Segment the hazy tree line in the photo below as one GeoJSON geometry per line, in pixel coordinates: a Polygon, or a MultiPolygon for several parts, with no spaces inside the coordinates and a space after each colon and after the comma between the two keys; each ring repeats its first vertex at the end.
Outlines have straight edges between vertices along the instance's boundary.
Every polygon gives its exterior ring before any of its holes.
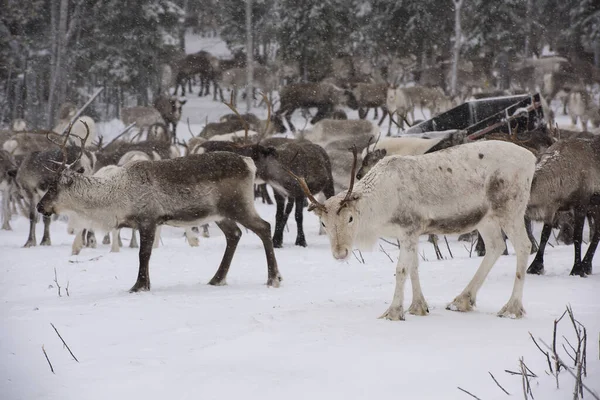
{"type": "MultiPolygon", "coordinates": [[[[97,87],[104,86],[103,101],[106,109],[94,111],[101,116],[113,115],[124,102],[148,103],[150,96],[158,90],[160,65],[172,61],[182,50],[184,32],[189,29],[206,36],[220,34],[232,49],[243,49],[245,42],[245,0],[3,0],[0,14],[0,123],[22,116],[38,128],[51,126],[58,105],[67,100],[79,103],[97,87]]],[[[297,61],[305,80],[318,80],[327,74],[331,58],[341,54],[365,56],[384,67],[392,57],[412,59],[420,68],[451,60],[455,46],[455,0],[431,1],[413,0],[252,0],[252,26],[256,57],[268,60],[297,61]]],[[[462,34],[459,48],[461,58],[494,58],[501,52],[507,53],[512,61],[540,54],[544,45],[563,54],[600,65],[600,3],[596,0],[463,0],[460,12],[462,34]]]]}

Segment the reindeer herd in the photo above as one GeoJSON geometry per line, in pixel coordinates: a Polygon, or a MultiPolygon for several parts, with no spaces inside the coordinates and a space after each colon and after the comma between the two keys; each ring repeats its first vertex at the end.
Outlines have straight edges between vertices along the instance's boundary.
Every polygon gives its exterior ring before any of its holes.
{"type": "MultiPolygon", "coordinates": [[[[263,243],[267,264],[267,286],[279,287],[281,281],[275,249],[282,247],[285,227],[293,209],[297,228],[295,245],[304,247],[311,246],[303,228],[304,207],[318,216],[322,232],[328,236],[334,259],[346,260],[355,248],[371,249],[380,237],[398,238],[400,253],[396,269],[396,286],[391,304],[382,317],[392,320],[404,320],[404,285],[409,275],[413,291],[410,314],[426,315],[429,311],[419,281],[417,249],[420,235],[469,233],[477,229],[486,249],[480,266],[469,284],[446,308],[457,311],[471,311],[478,292],[492,267],[505,250],[504,235],[511,241],[516,255],[516,273],[512,294],[498,315],[517,318],[525,314],[522,301],[525,273],[544,273],[543,253],[553,227],[571,227],[575,256],[571,274],[584,277],[592,273],[592,259],[600,237],[600,229],[594,229],[600,217],[600,137],[542,126],[518,136],[491,136],[474,142],[462,131],[430,132],[423,136],[383,137],[379,127],[387,116],[399,125],[414,119],[415,106],[438,114],[456,103],[439,88],[390,86],[386,83],[359,83],[343,88],[330,80],[314,83],[290,83],[278,89],[278,72],[256,70],[268,117],[263,120],[252,114],[239,114],[235,105],[236,92],[246,85],[243,66],[234,65],[219,74],[219,61],[206,52],[186,57],[176,74],[175,94],[180,87],[183,93],[195,75],[200,76],[200,94],[207,94],[212,82],[214,96],[223,89],[231,89],[230,113],[207,125],[187,142],[178,140],[176,131],[185,101],[170,94],[157,95],[153,107],[122,108],[121,119],[128,128],[135,124],[139,132],[133,137],[120,136],[108,144],[98,137],[93,119],[78,116],[72,103],[62,107],[58,125],[51,131],[27,131],[20,120],[10,132],[0,132],[0,188],[2,192],[2,229],[10,230],[11,215],[20,212],[29,218],[30,228],[24,247],[37,246],[35,226],[41,213],[45,231],[39,245],[51,245],[50,226],[56,215],[68,217],[70,231],[75,233],[72,254],[78,254],[85,246],[96,247],[95,231],[103,232],[114,253],[120,250],[120,229],[133,229],[131,247],[139,246],[139,272],[131,292],[150,290],[149,264],[153,248],[158,246],[161,225],[183,228],[189,245],[198,246],[198,226],[208,235],[208,224],[215,223],[227,239],[225,252],[210,285],[223,285],[242,233],[239,224],[257,235],[263,243]],[[272,203],[267,187],[271,187],[277,209],[273,225],[258,214],[254,202],[257,195],[272,203]],[[295,110],[316,108],[310,129],[297,130],[291,120],[295,110]],[[581,259],[582,232],[586,219],[590,222],[591,239],[586,255],[581,259]],[[531,220],[544,223],[539,247],[532,243],[531,220]],[[274,113],[267,93],[279,89],[279,107],[274,113]],[[371,108],[382,113],[378,124],[365,119],[371,108]],[[359,120],[347,119],[343,107],[359,110],[359,120]],[[527,269],[528,255],[537,247],[537,255],[527,269]],[[294,135],[280,136],[289,130],[294,135]]],[[[593,100],[574,88],[567,95],[567,108],[580,118],[594,119],[593,100]]],[[[558,73],[547,78],[555,86],[558,73]]]]}

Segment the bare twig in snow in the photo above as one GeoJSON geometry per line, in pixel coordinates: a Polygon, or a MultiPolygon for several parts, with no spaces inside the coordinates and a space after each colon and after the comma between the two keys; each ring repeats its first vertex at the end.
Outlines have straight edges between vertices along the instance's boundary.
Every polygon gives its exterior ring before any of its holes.
{"type": "Polygon", "coordinates": [[[466,390],[461,388],[462,387],[457,387],[457,389],[458,389],[465,393],[469,395],[473,398],[480,400],[481,400],[480,398],[471,393],[466,390]]]}
{"type": "Polygon", "coordinates": [[[381,244],[379,246],[382,252],[389,258],[392,263],[394,262],[392,258],[386,250],[385,250],[381,244]]]}
{"type": "MultiPolygon", "coordinates": [[[[554,356],[556,360],[556,362],[563,366],[566,371],[572,376],[576,379],[577,379],[577,377],[575,373],[555,354],[554,356]]],[[[586,385],[581,382],[580,386],[584,388],[594,399],[599,400],[600,400],[600,396],[599,396],[586,385]]],[[[549,350],[551,350],[551,347],[547,344],[540,338],[539,339],[540,343],[541,343],[549,350]]]]}
{"type": "Polygon", "coordinates": [[[61,288],[57,280],[57,275],[56,268],[54,268],[54,281],[56,284],[59,298],[60,297],[62,297],[61,292],[61,288]]]}
{"type": "Polygon", "coordinates": [[[453,255],[448,242],[446,235],[444,235],[444,239],[449,253],[452,259],[453,259],[453,255]]]}
{"type": "Polygon", "coordinates": [[[399,243],[395,243],[387,240],[383,238],[380,238],[380,240],[384,241],[384,242],[389,244],[392,245],[397,246],[399,249],[399,243]]]}
{"type": "Polygon", "coordinates": [[[65,289],[67,296],[70,297],[69,288],[69,282],[71,281],[68,281],[66,286],[65,289]]]}
{"type": "Polygon", "coordinates": [[[536,346],[546,357],[550,373],[554,373],[553,372],[552,364],[550,360],[550,356],[548,352],[543,350],[539,345],[531,333],[530,331],[529,333],[532,340],[536,346]]]}
{"type": "Polygon", "coordinates": [[[79,363],[78,359],[76,358],[71,350],[62,337],[52,322],[51,325],[61,340],[63,344],[67,349],[71,355],[74,359],[76,361],[79,363]]]}
{"type": "Polygon", "coordinates": [[[75,260],[69,260],[69,263],[83,263],[92,261],[96,261],[103,257],[103,255],[99,255],[101,256],[94,257],[87,260],[81,260],[83,261],[75,260]]]}
{"type": "Polygon", "coordinates": [[[355,257],[361,264],[365,264],[365,261],[360,250],[353,250],[352,252],[355,257]],[[356,254],[356,251],[358,251],[360,258],[360,260],[356,254]]]}
{"type": "Polygon", "coordinates": [[[497,385],[505,394],[510,396],[510,393],[505,390],[499,383],[496,379],[491,372],[488,371],[489,374],[493,380],[497,385]]]}
{"type": "Polygon", "coordinates": [[[48,363],[52,373],[55,374],[53,367],[45,350],[44,346],[42,344],[42,350],[45,357],[48,363]]]}

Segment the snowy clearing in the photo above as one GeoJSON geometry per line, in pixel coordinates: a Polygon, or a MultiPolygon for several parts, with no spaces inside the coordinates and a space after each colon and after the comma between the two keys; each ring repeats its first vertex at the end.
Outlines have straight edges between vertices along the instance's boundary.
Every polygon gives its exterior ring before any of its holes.
{"type": "MultiPolygon", "coordinates": [[[[80,256],[69,257],[72,236],[67,235],[65,222],[52,224],[53,247],[22,248],[29,223],[21,217],[12,220],[14,232],[0,231],[3,272],[1,278],[3,328],[0,334],[0,391],[3,399],[97,399],[116,398],[175,399],[294,398],[463,399],[469,396],[456,389],[457,385],[486,400],[505,396],[488,375],[488,370],[514,395],[521,396],[521,377],[505,374],[504,369],[517,370],[520,356],[539,377],[532,386],[535,397],[542,399],[564,399],[572,393],[573,379],[562,371],[560,392],[555,389],[553,378],[545,375],[546,360],[529,339],[528,332],[551,343],[552,322],[570,302],[578,319],[589,329],[587,384],[600,391],[600,362],[597,358],[600,326],[599,273],[584,279],[568,276],[572,262],[572,248],[563,245],[548,249],[545,276],[527,276],[523,301],[528,315],[521,320],[500,319],[494,315],[509,297],[515,270],[515,256],[502,256],[480,291],[476,311],[465,314],[445,310],[445,305],[459,293],[473,275],[481,258],[471,257],[455,237],[448,238],[455,258],[437,262],[431,245],[423,238],[421,248],[427,261],[420,260],[421,283],[430,308],[429,317],[408,316],[404,323],[376,319],[386,308],[393,294],[395,266],[381,250],[363,254],[365,265],[355,259],[342,263],[332,260],[326,236],[318,236],[318,220],[312,215],[304,219],[309,248],[294,247],[295,224],[290,222],[283,249],[275,250],[284,280],[280,289],[266,288],[266,260],[258,237],[245,232],[232,263],[227,287],[206,286],[217,267],[226,243],[216,227],[211,225],[211,239],[202,238],[200,248],[189,248],[179,229],[163,228],[163,245],[154,251],[151,261],[151,293],[128,294],[137,274],[137,250],[126,247],[119,253],[109,253],[109,245],[83,250],[80,256]],[[75,363],[50,325],[54,324],[81,363],[75,363]],[[52,374],[41,350],[43,344],[57,374],[52,374]],[[54,280],[54,267],[62,290],[59,298],[54,280]]],[[[273,224],[275,207],[258,204],[261,215],[273,224]]],[[[559,335],[574,336],[569,321],[559,324],[559,335]]],[[[393,245],[382,244],[393,259],[397,255],[393,245]]],[[[441,251],[449,258],[444,243],[441,251]]]]}

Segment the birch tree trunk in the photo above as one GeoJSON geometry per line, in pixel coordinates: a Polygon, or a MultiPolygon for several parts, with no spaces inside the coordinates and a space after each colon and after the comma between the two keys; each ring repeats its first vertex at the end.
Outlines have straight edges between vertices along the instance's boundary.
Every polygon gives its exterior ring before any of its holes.
{"type": "Polygon", "coordinates": [[[524,48],[524,57],[525,59],[529,58],[531,49],[531,44],[532,24],[531,20],[533,12],[533,0],[527,0],[526,11],[526,17],[525,24],[526,22],[525,32],[526,32],[524,48]]]}
{"type": "Polygon", "coordinates": [[[247,37],[246,48],[246,56],[247,64],[246,71],[247,75],[246,96],[246,112],[250,113],[252,104],[253,96],[253,52],[252,29],[252,4],[251,0],[246,0],[246,33],[247,37]]]}
{"type": "Polygon", "coordinates": [[[67,24],[69,0],[61,0],[60,2],[58,26],[56,31],[55,60],[54,68],[51,72],[48,106],[47,117],[47,125],[50,130],[54,125],[57,104],[59,101],[57,94],[57,92],[63,84],[59,81],[63,78],[62,69],[62,65],[64,54],[66,34],[67,32],[67,24]]]}
{"type": "Polygon", "coordinates": [[[461,46],[461,38],[462,34],[461,27],[461,8],[463,4],[463,0],[453,0],[455,7],[455,40],[454,44],[452,65],[451,72],[451,89],[450,91],[452,96],[456,95],[458,72],[458,65],[461,46]]]}

